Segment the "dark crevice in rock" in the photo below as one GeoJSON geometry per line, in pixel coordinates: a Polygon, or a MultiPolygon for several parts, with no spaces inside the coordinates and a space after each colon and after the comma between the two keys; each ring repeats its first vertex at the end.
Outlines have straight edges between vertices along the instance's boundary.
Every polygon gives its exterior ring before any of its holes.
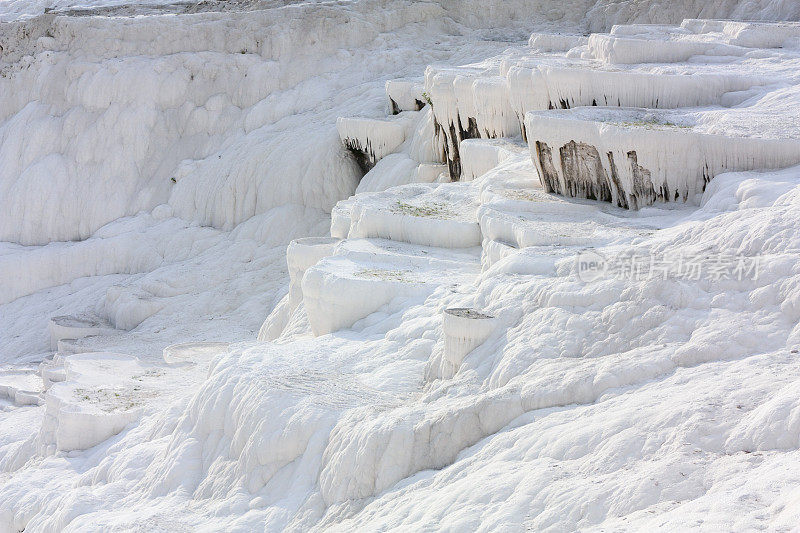
{"type": "Polygon", "coordinates": [[[630,204],[633,209],[638,209],[642,205],[650,205],[658,199],[668,202],[668,198],[665,200],[663,194],[666,187],[660,187],[657,193],[655,189],[651,177],[651,172],[638,164],[638,160],[636,151],[628,151],[627,155],[631,168],[633,178],[632,191],[629,195],[630,204]]]}
{"type": "Polygon", "coordinates": [[[629,205],[620,181],[615,161],[614,162],[613,152],[607,152],[611,174],[611,181],[613,189],[617,195],[617,206],[623,208],[628,209],[629,205]]]}
{"type": "MultiPolygon", "coordinates": [[[[436,136],[445,135],[445,154],[450,174],[451,180],[455,181],[460,180],[462,171],[459,148],[459,144],[462,140],[476,138],[481,138],[476,119],[472,117],[468,117],[467,122],[468,125],[465,131],[461,126],[461,118],[457,116],[455,122],[451,122],[446,129],[436,121],[434,121],[434,128],[436,136]]],[[[486,137],[491,137],[488,131],[486,137]]]]}
{"type": "Polygon", "coordinates": [[[472,117],[468,117],[468,129],[466,132],[462,131],[462,139],[480,138],[480,133],[478,128],[476,119],[472,117]]]}
{"type": "Polygon", "coordinates": [[[460,179],[461,173],[461,166],[459,148],[458,146],[459,142],[456,129],[453,123],[450,123],[449,128],[450,136],[446,145],[448,166],[451,178],[451,180],[456,180],[460,179]]]}
{"type": "Polygon", "coordinates": [[[612,197],[609,177],[603,167],[600,154],[594,146],[584,143],[578,143],[572,141],[560,148],[562,170],[565,180],[567,189],[566,194],[572,197],[578,197],[608,202],[612,202],[612,197]]]}
{"type": "Polygon", "coordinates": [[[546,143],[539,141],[535,141],[535,148],[541,174],[541,180],[546,192],[553,193],[562,194],[558,173],[552,159],[552,151],[546,143]]]}
{"type": "Polygon", "coordinates": [[[349,152],[352,154],[356,162],[364,174],[370,171],[376,164],[376,157],[368,142],[366,146],[362,146],[358,141],[351,139],[346,139],[344,143],[349,152]]]}
{"type": "MultiPolygon", "coordinates": [[[[397,115],[403,111],[397,103],[390,96],[389,100],[390,100],[391,111],[392,115],[397,115]]],[[[415,98],[414,111],[419,111],[423,109],[427,102],[415,98]]]]}
{"type": "MultiPolygon", "coordinates": [[[[705,192],[707,185],[713,177],[707,163],[703,165],[702,187],[702,191],[705,192]]],[[[723,164],[723,169],[726,168],[723,164]]]]}

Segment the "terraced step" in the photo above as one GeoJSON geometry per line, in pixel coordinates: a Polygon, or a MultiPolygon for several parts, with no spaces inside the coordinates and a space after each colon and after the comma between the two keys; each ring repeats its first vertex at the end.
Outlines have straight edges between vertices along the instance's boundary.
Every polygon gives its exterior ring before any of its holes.
{"type": "Polygon", "coordinates": [[[753,95],[753,88],[775,81],[781,76],[766,69],[741,66],[712,66],[700,64],[682,64],[676,72],[666,72],[663,67],[643,64],[619,67],[585,59],[576,59],[541,54],[512,56],[485,68],[465,67],[428,68],[426,72],[426,91],[432,100],[436,134],[445,148],[445,154],[452,179],[463,179],[464,174],[461,147],[464,140],[527,136],[524,120],[526,112],[587,106],[641,107],[659,109],[668,109],[706,105],[737,105],[753,95]]]}
{"type": "Polygon", "coordinates": [[[67,315],[52,317],[49,322],[50,344],[52,350],[58,350],[58,342],[67,339],[74,340],[96,335],[112,333],[114,329],[111,325],[96,317],[82,316],[74,316],[67,315]]]}
{"type": "Polygon", "coordinates": [[[632,36],[620,36],[604,34],[592,34],[589,38],[588,48],[593,57],[608,64],[672,63],[685,62],[695,56],[740,56],[747,52],[745,48],[730,44],[728,40],[712,34],[692,34],[685,32],[667,32],[660,35],[632,36]]]}
{"type": "Polygon", "coordinates": [[[481,138],[513,137],[520,134],[520,123],[510,104],[509,88],[505,78],[497,69],[480,69],[469,67],[441,68],[427,67],[425,81],[425,90],[432,100],[436,134],[443,139],[451,179],[457,179],[462,175],[459,148],[460,142],[466,139],[481,138]]]}
{"type": "Polygon", "coordinates": [[[382,158],[398,149],[406,139],[406,126],[400,120],[380,120],[367,118],[341,117],[337,121],[337,129],[342,143],[354,154],[359,165],[364,172],[368,172],[382,158]]]}
{"type": "Polygon", "coordinates": [[[139,418],[144,405],[157,401],[161,393],[159,379],[163,379],[162,371],[144,365],[135,358],[127,355],[110,353],[86,353],[67,356],[64,361],[65,379],[52,385],[44,395],[46,410],[40,437],[44,447],[61,451],[81,450],[90,448],[114,435],[139,418]]]}
{"type": "Polygon", "coordinates": [[[413,184],[393,188],[385,192],[358,196],[346,202],[341,202],[332,213],[332,236],[344,238],[381,238],[413,244],[446,248],[466,248],[480,245],[481,238],[476,216],[476,205],[467,186],[457,184],[413,184]]]}
{"type": "Polygon", "coordinates": [[[379,310],[396,298],[421,299],[432,293],[438,286],[465,283],[472,280],[479,273],[478,250],[459,252],[381,240],[356,239],[344,241],[338,245],[334,254],[323,259],[306,271],[302,283],[303,301],[312,330],[315,335],[322,335],[353,326],[358,321],[379,310]]]}
{"type": "Polygon", "coordinates": [[[208,363],[215,357],[227,351],[230,343],[216,342],[189,342],[170,345],[164,348],[163,353],[163,358],[166,364],[174,366],[181,365],[192,365],[200,363],[208,363]]]}
{"type": "MultiPolygon", "coordinates": [[[[674,32],[678,29],[675,25],[665,24],[649,24],[635,23],[633,24],[629,24],[613,25],[609,33],[616,36],[644,36],[656,34],[657,35],[674,32]]],[[[700,32],[692,32],[695,33],[702,33],[700,32]]],[[[587,44],[588,42],[588,35],[587,37],[587,44]]]]}
{"type": "Polygon", "coordinates": [[[718,32],[725,36],[731,44],[744,47],[755,48],[777,48],[787,46],[797,47],[800,43],[800,23],[787,21],[777,22],[741,21],[704,19],[686,19],[682,22],[681,27],[696,34],[718,32]]]}
{"type": "Polygon", "coordinates": [[[504,139],[468,139],[461,142],[460,148],[462,167],[462,181],[472,181],[482,176],[503,162],[516,155],[527,151],[527,146],[504,139]]]}
{"type": "Polygon", "coordinates": [[[448,308],[442,314],[442,330],[444,341],[444,349],[439,357],[433,356],[426,368],[425,377],[427,381],[452,378],[458,371],[465,357],[488,338],[496,328],[497,324],[496,318],[473,308],[448,308]]]}
{"type": "Polygon", "coordinates": [[[580,34],[550,33],[535,32],[531,34],[528,44],[531,48],[541,52],[564,52],[577,47],[588,45],[588,36],[580,34]]]}
{"type": "Polygon", "coordinates": [[[436,163],[423,163],[417,166],[414,172],[413,183],[423,183],[444,182],[449,181],[449,178],[447,165],[436,163]]]}
{"type": "MultiPolygon", "coordinates": [[[[552,109],[566,109],[584,106],[608,106],[671,109],[724,103],[727,95],[748,90],[765,82],[764,78],[750,74],[734,74],[719,72],[699,72],[692,68],[685,74],[667,74],[646,69],[618,70],[598,65],[588,66],[564,66],[539,65],[532,67],[511,67],[507,74],[511,98],[510,104],[516,115],[522,119],[527,112],[552,109]]],[[[522,126],[523,137],[527,136],[526,127],[522,126]]]]}
{"type": "Polygon", "coordinates": [[[83,353],[91,350],[86,346],[98,336],[91,335],[77,339],[62,339],[57,342],[57,351],[56,356],[60,355],[64,356],[79,353],[83,353]]]}
{"type": "Polygon", "coordinates": [[[656,111],[639,109],[585,108],[528,113],[526,119],[531,153],[546,191],[570,196],[611,202],[620,207],[635,209],[658,202],[693,202],[713,177],[723,172],[781,168],[800,163],[800,134],[797,125],[764,122],[769,110],[766,105],[733,111],[656,111]]]}
{"type": "Polygon", "coordinates": [[[54,383],[63,382],[66,378],[66,371],[62,364],[58,363],[43,363],[40,367],[40,375],[44,384],[45,390],[49,389],[54,383]]]}
{"type": "Polygon", "coordinates": [[[290,280],[289,294],[276,305],[262,324],[257,339],[261,341],[272,341],[281,336],[296,314],[302,316],[302,309],[296,313],[303,302],[302,280],[306,270],[317,263],[323,258],[332,254],[341,239],[334,237],[312,237],[293,240],[287,248],[286,257],[290,280]]]}
{"type": "Polygon", "coordinates": [[[748,22],[724,20],[687,19],[678,27],[647,25],[614,26],[610,34],[591,34],[588,43],[589,50],[595,58],[610,64],[665,63],[685,62],[695,55],[741,55],[754,48],[798,47],[800,43],[800,24],[793,22],[748,22]]]}
{"type": "Polygon", "coordinates": [[[19,371],[4,371],[0,372],[0,398],[4,398],[18,406],[38,405],[42,404],[43,381],[34,371],[19,371]]]}
{"type": "Polygon", "coordinates": [[[312,237],[293,240],[287,248],[286,257],[290,279],[288,315],[303,301],[302,280],[306,270],[316,264],[325,257],[332,255],[340,239],[331,237],[322,237],[316,238],[312,237]]]}
{"type": "Polygon", "coordinates": [[[647,217],[640,217],[635,213],[585,199],[568,199],[545,191],[538,182],[530,178],[535,172],[530,159],[525,162],[509,161],[495,169],[496,178],[482,183],[478,215],[484,239],[482,245],[482,267],[485,271],[509,256],[517,256],[517,260],[503,267],[503,271],[526,274],[555,275],[555,264],[564,258],[576,256],[586,248],[601,245],[624,244],[652,233],[660,225],[662,216],[681,216],[675,211],[652,213],[647,217]]]}
{"type": "Polygon", "coordinates": [[[482,205],[478,212],[481,228],[486,240],[502,242],[517,249],[534,246],[583,247],[610,244],[619,239],[626,240],[650,232],[645,226],[627,225],[619,217],[606,215],[593,202],[579,203],[556,197],[540,189],[532,188],[526,191],[518,189],[507,189],[507,198],[496,198],[482,205]]]}
{"type": "Polygon", "coordinates": [[[389,103],[389,107],[393,115],[398,114],[403,111],[419,111],[427,104],[424,94],[424,84],[422,79],[416,79],[414,80],[390,80],[386,82],[385,89],[389,103]]]}

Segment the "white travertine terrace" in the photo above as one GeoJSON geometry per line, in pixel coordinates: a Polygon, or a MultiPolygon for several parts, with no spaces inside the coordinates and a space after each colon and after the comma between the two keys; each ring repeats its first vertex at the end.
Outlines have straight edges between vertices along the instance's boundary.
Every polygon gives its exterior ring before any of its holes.
{"type": "MultiPolygon", "coordinates": [[[[418,2],[371,0],[216,6],[214,0],[190,6],[101,6],[82,14],[50,14],[0,27],[0,137],[0,531],[225,530],[240,531],[529,530],[791,530],[800,520],[797,495],[800,433],[800,170],[800,53],[796,24],[679,18],[708,16],[708,2],[580,0],[418,2]],[[706,276],[637,275],[634,258],[652,265],[675,257],[700,261],[706,276]],[[590,280],[580,275],[586,255],[609,267],[590,280]],[[725,258],[754,268],[724,275],[725,258]]],[[[714,14],[738,18],[800,18],[800,5],[786,0],[717,0],[714,14]]],[[[77,0],[53,0],[67,9],[77,0]]]]}
{"type": "Polygon", "coordinates": [[[693,202],[705,189],[708,182],[720,173],[759,169],[777,169],[800,164],[800,138],[749,137],[706,133],[696,130],[691,122],[698,119],[688,113],[606,108],[580,108],[572,110],[553,112],[530,112],[526,118],[531,153],[546,191],[568,196],[601,200],[623,207],[636,209],[657,202],[693,202]]]}
{"type": "Polygon", "coordinates": [[[588,44],[588,36],[582,35],[574,35],[559,33],[533,33],[529,39],[528,43],[531,48],[543,52],[564,52],[576,47],[583,46],[588,44]]]}

